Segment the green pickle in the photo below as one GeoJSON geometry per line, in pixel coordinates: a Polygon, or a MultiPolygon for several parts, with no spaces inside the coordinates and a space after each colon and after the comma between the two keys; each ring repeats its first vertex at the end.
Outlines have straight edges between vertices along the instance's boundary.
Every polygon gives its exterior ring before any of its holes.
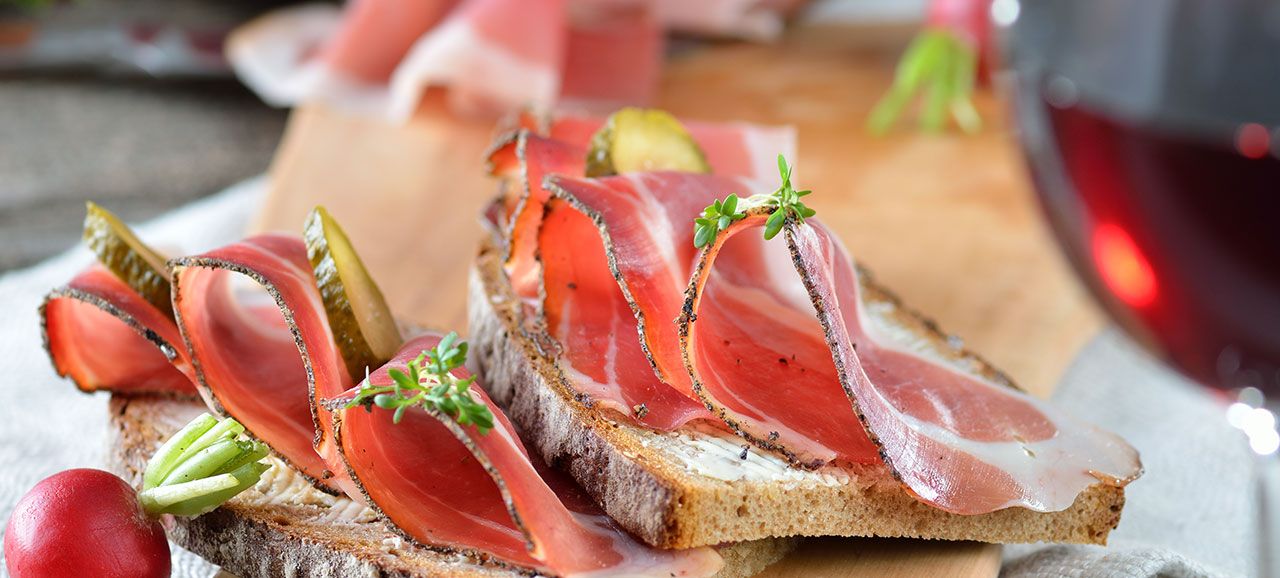
{"type": "Polygon", "coordinates": [[[307,218],[304,234],[308,255],[334,338],[353,381],[358,383],[364,379],[366,369],[372,371],[393,358],[404,341],[383,295],[358,256],[346,234],[323,207],[316,207],[307,218]]]}
{"type": "Polygon", "coordinates": [[[708,174],[711,170],[703,152],[680,122],[669,113],[656,109],[624,108],[612,114],[592,138],[587,156],[586,173],[587,177],[600,177],[630,172],[664,170],[673,170],[708,174]]]}
{"type": "Polygon", "coordinates": [[[93,202],[87,202],[83,234],[84,243],[97,257],[99,262],[151,304],[169,316],[173,317],[169,274],[166,258],[139,240],[132,230],[115,215],[93,202]]]}

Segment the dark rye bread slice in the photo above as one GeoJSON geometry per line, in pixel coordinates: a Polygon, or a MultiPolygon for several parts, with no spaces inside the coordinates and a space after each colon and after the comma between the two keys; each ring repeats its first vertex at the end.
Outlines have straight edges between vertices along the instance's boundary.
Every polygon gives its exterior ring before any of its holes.
{"type": "MultiPolygon", "coordinates": [[[[519,327],[518,304],[501,269],[501,252],[490,238],[483,243],[469,277],[469,311],[471,358],[494,399],[504,406],[528,444],[537,449],[549,463],[566,470],[624,527],[654,546],[679,548],[780,536],[871,536],[983,541],[998,543],[1055,542],[1104,544],[1110,531],[1117,526],[1124,501],[1123,489],[1099,483],[1089,488],[1066,510],[1047,514],[1014,507],[978,516],[956,515],[922,504],[908,494],[883,465],[848,468],[829,466],[812,472],[794,468],[779,457],[749,447],[744,440],[730,434],[689,428],[667,434],[619,421],[577,399],[563,381],[561,370],[543,352],[554,345],[531,340],[519,327]]],[[[962,369],[1006,384],[1009,379],[925,318],[910,310],[863,272],[863,293],[871,318],[902,344],[955,365],[962,369]]]]}
{"type": "MultiPolygon", "coordinates": [[[[516,578],[526,573],[455,553],[434,550],[415,545],[379,519],[371,510],[344,497],[335,497],[314,489],[301,474],[272,456],[273,468],[263,475],[263,482],[206,515],[165,522],[171,540],[241,578],[329,578],[355,576],[374,578],[516,578]]],[[[147,459],[164,440],[204,408],[199,402],[168,398],[112,396],[111,407],[110,469],[137,485],[147,459]]],[[[794,547],[795,540],[769,539],[718,547],[727,564],[716,578],[747,578],[776,562],[794,547]]]]}

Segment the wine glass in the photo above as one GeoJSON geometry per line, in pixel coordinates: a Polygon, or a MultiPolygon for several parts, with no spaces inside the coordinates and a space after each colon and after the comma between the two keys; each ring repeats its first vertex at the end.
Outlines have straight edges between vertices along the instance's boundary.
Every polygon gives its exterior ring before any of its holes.
{"type": "MultiPolygon", "coordinates": [[[[1280,450],[1275,414],[1280,395],[1280,1],[1261,0],[995,0],[992,18],[1003,27],[1021,138],[1042,207],[1070,262],[1105,310],[1129,335],[1189,378],[1234,400],[1227,418],[1246,433],[1253,451],[1264,457],[1280,450]]],[[[1280,537],[1261,535],[1263,575],[1275,575],[1268,545],[1280,537]]],[[[1276,495],[1274,484],[1262,494],[1276,495]]]]}

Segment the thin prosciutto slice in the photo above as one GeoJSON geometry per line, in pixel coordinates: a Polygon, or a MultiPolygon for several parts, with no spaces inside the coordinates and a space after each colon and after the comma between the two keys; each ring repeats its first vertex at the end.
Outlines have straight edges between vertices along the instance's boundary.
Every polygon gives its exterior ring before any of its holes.
{"type": "MultiPolygon", "coordinates": [[[[642,348],[645,325],[611,275],[600,236],[593,221],[598,215],[584,207],[602,198],[598,195],[549,215],[552,199],[544,183],[561,175],[580,176],[584,170],[587,142],[604,121],[594,117],[566,116],[545,124],[533,115],[522,115],[517,121],[519,128],[490,155],[491,172],[508,178],[504,209],[508,214],[505,269],[514,290],[525,304],[525,323],[529,331],[545,331],[560,344],[560,364],[570,388],[591,400],[649,427],[670,431],[692,420],[713,418],[692,392],[678,353],[678,340],[672,330],[657,338],[666,348],[657,372],[642,348]],[[633,333],[638,316],[641,320],[641,334],[633,333]],[[545,127],[546,137],[530,131],[545,127]]],[[[692,135],[715,166],[726,167],[724,174],[765,175],[751,147],[769,146],[792,150],[795,140],[791,129],[732,124],[690,123],[692,135]]],[[[675,219],[662,207],[621,204],[600,217],[602,227],[625,222],[633,216],[658,212],[658,234],[691,235],[689,227],[680,226],[727,187],[743,191],[758,187],[743,180],[671,173],[648,184],[637,180],[641,187],[669,190],[687,178],[704,186],[672,196],[684,202],[671,208],[675,219]]],[[[685,263],[675,269],[665,269],[670,306],[650,318],[674,320],[694,255],[690,239],[687,252],[677,257],[660,250],[651,257],[665,256],[685,263]]],[[[667,247],[668,239],[652,239],[651,247],[667,247]]],[[[673,326],[658,321],[657,332],[673,326]]],[[[636,284],[649,284],[654,279],[638,279],[636,284]]]]}
{"type": "Polygon", "coordinates": [[[350,0],[345,5],[341,24],[318,50],[316,58],[333,70],[365,83],[376,84],[389,81],[400,63],[422,36],[440,24],[458,4],[460,0],[350,0]]]}
{"type": "Polygon", "coordinates": [[[270,104],[286,107],[306,101],[322,101],[350,111],[402,120],[414,115],[427,89],[438,88],[447,91],[447,100],[455,111],[474,114],[500,113],[527,105],[548,109],[561,103],[603,111],[623,104],[646,104],[656,90],[664,44],[661,26],[648,3],[583,0],[351,0],[344,11],[328,5],[308,5],[275,11],[238,29],[228,40],[228,56],[240,78],[270,104]]]}
{"type": "Polygon", "coordinates": [[[403,120],[415,113],[427,88],[444,88],[455,111],[500,113],[530,104],[548,110],[558,106],[601,111],[627,104],[646,104],[654,97],[659,81],[667,31],[761,39],[777,37],[784,19],[803,0],[349,0],[344,9],[322,3],[279,9],[237,29],[227,41],[227,56],[241,79],[271,105],[288,106],[308,101],[321,101],[352,111],[403,120]]]}
{"type": "MultiPolygon", "coordinates": [[[[547,175],[581,177],[585,168],[585,157],[592,135],[604,124],[604,118],[578,115],[564,115],[548,120],[526,112],[516,117],[515,126],[493,149],[489,156],[490,172],[508,180],[503,202],[507,218],[504,234],[507,252],[506,269],[517,294],[527,299],[535,299],[537,290],[536,237],[546,203],[551,196],[542,184],[547,175]]],[[[745,123],[718,123],[685,121],[694,140],[704,152],[715,174],[742,177],[768,185],[776,181],[776,153],[795,154],[796,139],[793,127],[752,125],[745,123]]]]}
{"type": "Polygon", "coordinates": [[[212,406],[236,419],[319,486],[333,491],[351,488],[331,465],[336,462],[327,410],[313,403],[313,397],[333,397],[350,388],[352,382],[334,343],[303,241],[295,236],[261,235],[197,256],[173,260],[174,308],[182,334],[193,358],[196,375],[212,406]],[[249,278],[258,290],[233,283],[249,278]]]}
{"type": "Polygon", "coordinates": [[[635,173],[597,180],[551,176],[546,183],[556,198],[548,203],[549,210],[564,210],[565,217],[544,222],[539,237],[539,252],[543,265],[543,278],[547,293],[543,311],[554,336],[557,325],[572,326],[583,321],[563,320],[564,313],[598,297],[593,293],[577,296],[562,278],[565,272],[574,272],[576,278],[596,277],[606,289],[611,281],[614,289],[632,310],[642,347],[652,362],[652,368],[667,385],[696,400],[683,365],[674,320],[680,315],[683,296],[697,253],[693,245],[692,219],[715,199],[733,192],[745,193],[757,187],[749,181],[724,177],[677,172],[635,173]],[[590,259],[594,264],[588,269],[584,262],[590,259]],[[565,266],[572,263],[577,271],[565,266]]]}
{"type": "MultiPolygon", "coordinates": [[[[544,323],[565,350],[561,364],[577,387],[610,406],[642,407],[653,416],[639,421],[664,430],[710,416],[685,367],[676,319],[682,315],[686,289],[698,256],[690,224],[707,204],[734,191],[744,196],[758,185],[742,180],[675,172],[635,174],[596,180],[551,177],[546,185],[554,194],[539,239],[544,285],[544,323]],[[650,368],[661,381],[657,384],[637,378],[650,368]],[[641,348],[629,345],[638,338],[626,330],[635,326],[641,348]]],[[[804,329],[777,324],[772,311],[762,310],[717,334],[730,350],[775,346],[782,352],[766,360],[756,356],[734,355],[722,370],[726,376],[752,375],[753,380],[725,379],[727,383],[738,386],[754,405],[734,405],[743,412],[726,412],[722,403],[712,406],[726,423],[762,446],[791,452],[776,439],[796,427],[802,439],[819,439],[847,450],[839,456],[846,462],[873,463],[878,459],[876,450],[856,422],[844,398],[826,399],[823,403],[776,406],[777,399],[796,394],[810,398],[815,384],[836,378],[823,340],[804,339],[804,329]]],[[[816,457],[806,456],[814,467],[838,457],[829,450],[816,457]]]]}
{"type": "MultiPolygon", "coordinates": [[[[648,548],[621,530],[569,481],[532,459],[504,414],[490,400],[478,383],[470,389],[475,400],[491,408],[496,426],[484,435],[445,416],[419,409],[408,410],[399,424],[392,422],[392,412],[375,408],[351,408],[335,413],[338,446],[350,474],[367,500],[410,538],[428,546],[444,547],[495,557],[500,562],[563,576],[710,576],[723,566],[722,558],[710,548],[670,551],[648,548]]],[[[388,368],[400,367],[440,341],[440,335],[425,335],[408,342],[394,360],[371,374],[368,382],[376,386],[391,385],[388,368]]],[[[337,408],[356,394],[354,389],[329,404],[337,408]]],[[[455,376],[466,379],[465,369],[454,371],[455,376]]]]}
{"type": "Polygon", "coordinates": [[[142,297],[120,279],[100,265],[94,265],[78,275],[66,286],[50,293],[41,308],[45,345],[58,375],[70,377],[79,389],[86,392],[107,390],[124,393],[159,393],[195,396],[194,374],[174,320],[142,297]]]}
{"type": "Polygon", "coordinates": [[[572,389],[590,400],[646,426],[669,431],[693,420],[715,420],[696,398],[670,386],[656,375],[637,337],[635,314],[609,270],[606,255],[592,219],[558,199],[549,205],[539,240],[544,290],[540,319],[560,347],[559,365],[572,389]]]}
{"type": "Polygon", "coordinates": [[[556,173],[582,173],[586,149],[521,131],[516,141],[521,176],[513,181],[523,188],[508,230],[506,271],[517,296],[524,302],[526,327],[531,331],[546,331],[560,344],[560,366],[571,389],[591,400],[647,426],[669,431],[692,420],[712,418],[697,400],[669,387],[655,375],[634,333],[635,321],[632,310],[609,274],[595,226],[582,214],[569,210],[546,214],[548,194],[542,185],[545,176],[556,173]],[[541,286],[546,288],[540,316],[537,310],[541,286]],[[560,229],[575,231],[565,234],[560,229]]]}
{"type": "Polygon", "coordinates": [[[650,7],[641,2],[604,0],[569,0],[567,7],[570,25],[566,36],[558,99],[552,105],[580,110],[610,111],[622,104],[649,104],[655,99],[660,79],[665,42],[662,26],[655,18],[650,7]]]}
{"type": "Polygon", "coordinates": [[[412,115],[422,94],[429,85],[448,85],[454,109],[488,110],[500,112],[528,104],[539,107],[550,107],[559,93],[561,63],[564,57],[566,21],[565,0],[468,0],[452,13],[435,31],[419,40],[392,75],[390,113],[393,118],[404,119],[412,115]]]}
{"type": "Polygon", "coordinates": [[[916,351],[897,345],[870,321],[861,296],[858,274],[847,251],[817,220],[786,224],[786,244],[764,242],[760,233],[769,211],[757,209],[751,216],[730,226],[703,254],[691,283],[681,326],[687,368],[703,398],[755,439],[764,439],[802,460],[852,459],[865,454],[865,443],[847,445],[812,425],[812,419],[836,415],[849,430],[864,429],[890,470],[920,501],[957,514],[979,514],[1016,506],[1040,512],[1067,509],[1084,489],[1098,483],[1123,485],[1142,473],[1136,451],[1118,437],[1069,416],[1011,386],[993,383],[916,351]],[[829,357],[820,380],[796,377],[797,367],[814,372],[823,348],[829,357]],[[803,387],[782,378],[785,373],[803,380],[803,387]],[[793,275],[786,275],[785,264],[794,263],[793,275]]]}
{"type": "Polygon", "coordinates": [[[506,272],[517,295],[530,302],[536,299],[540,280],[536,257],[537,237],[549,195],[543,186],[544,177],[551,174],[581,175],[585,169],[586,148],[572,143],[548,138],[522,130],[513,136],[508,143],[497,148],[490,158],[495,173],[506,177],[508,190],[504,200],[508,216],[506,225],[502,227],[506,241],[506,272]]]}

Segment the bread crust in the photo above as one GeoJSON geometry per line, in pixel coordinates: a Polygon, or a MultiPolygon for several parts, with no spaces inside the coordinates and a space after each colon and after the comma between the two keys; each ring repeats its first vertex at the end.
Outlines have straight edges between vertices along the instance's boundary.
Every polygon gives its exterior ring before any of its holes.
{"type": "MultiPolygon", "coordinates": [[[[973,517],[953,514],[927,506],[911,497],[882,465],[825,468],[811,473],[798,470],[756,482],[746,477],[728,480],[701,472],[662,447],[671,436],[613,419],[609,414],[574,398],[559,368],[541,349],[548,348],[525,334],[520,325],[518,304],[501,270],[501,252],[492,240],[484,241],[469,276],[470,343],[474,368],[495,400],[504,406],[525,440],[551,464],[569,472],[614,519],[646,542],[661,548],[681,548],[782,536],[872,536],[981,541],[998,543],[1053,542],[1102,544],[1118,523],[1124,500],[1124,489],[1098,483],[1080,495],[1071,507],[1061,512],[1041,513],[1015,507],[973,517]]],[[[883,317],[917,338],[912,344],[978,375],[1013,386],[1010,380],[984,360],[964,349],[959,340],[940,331],[935,323],[909,309],[862,270],[865,297],[883,317]]]]}
{"type": "MultiPolygon", "coordinates": [[[[514,578],[531,575],[512,567],[454,552],[438,551],[411,543],[362,505],[317,491],[299,474],[277,459],[272,466],[282,469],[289,484],[273,483],[269,495],[260,491],[262,484],[207,514],[193,518],[165,517],[164,524],[171,540],[241,578],[269,578],[281,576],[304,578],[368,577],[373,578],[514,578]]],[[[138,486],[148,457],[172,434],[204,408],[198,401],[156,396],[112,396],[109,468],[138,486]]],[[[792,550],[796,541],[771,539],[735,544],[717,548],[727,563],[716,578],[745,578],[756,574],[792,550]]]]}

